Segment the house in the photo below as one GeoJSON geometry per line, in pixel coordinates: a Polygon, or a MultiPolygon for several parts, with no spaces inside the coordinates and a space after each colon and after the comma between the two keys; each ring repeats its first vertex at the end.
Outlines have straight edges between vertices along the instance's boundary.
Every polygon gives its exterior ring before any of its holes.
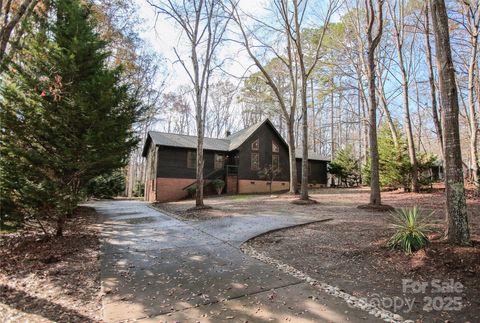
{"type": "MultiPolygon", "coordinates": [[[[272,191],[289,190],[289,162],[288,145],[270,121],[266,119],[238,132],[231,134],[227,133],[227,137],[222,139],[210,138],[204,138],[204,171],[205,185],[215,179],[223,179],[226,184],[224,191],[228,193],[254,193],[269,192],[270,181],[259,177],[259,170],[271,165],[280,169],[280,173],[272,183],[272,191]]],[[[187,188],[195,184],[196,172],[196,156],[197,136],[192,136],[149,131],[142,154],[147,159],[146,166],[145,199],[149,201],[165,202],[178,200],[187,196],[187,188]]],[[[309,187],[316,187],[327,186],[327,165],[328,159],[309,151],[309,187]]],[[[296,155],[297,172],[300,183],[301,173],[301,150],[296,155]]],[[[210,192],[206,189],[206,195],[210,192]]]]}

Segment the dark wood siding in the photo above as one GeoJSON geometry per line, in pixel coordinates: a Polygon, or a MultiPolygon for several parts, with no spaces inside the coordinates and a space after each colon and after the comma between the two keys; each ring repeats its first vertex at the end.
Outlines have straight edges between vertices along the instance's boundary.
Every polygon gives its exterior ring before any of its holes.
{"type": "Polygon", "coordinates": [[[284,144],[282,139],[278,137],[275,131],[267,124],[265,124],[255,131],[252,136],[243,143],[238,149],[239,171],[239,179],[246,179],[259,180],[258,171],[256,170],[251,170],[251,145],[255,140],[259,139],[259,148],[258,152],[260,169],[266,167],[272,163],[272,140],[279,146],[279,154],[281,174],[277,176],[276,180],[287,181],[289,180],[288,146],[284,144]]]}
{"type": "MultiPolygon", "coordinates": [[[[196,179],[196,168],[187,168],[187,157],[189,151],[196,151],[195,149],[177,148],[175,147],[159,146],[158,150],[157,169],[157,177],[172,178],[189,178],[196,179]]],[[[217,153],[225,155],[223,152],[216,152],[207,150],[209,151],[204,151],[205,164],[204,165],[204,176],[205,176],[214,171],[214,155],[217,153]]]]}
{"type": "MultiPolygon", "coordinates": [[[[309,162],[311,170],[311,172],[308,177],[308,182],[311,184],[327,184],[327,162],[325,161],[310,160],[309,162]]],[[[296,159],[297,173],[297,178],[299,185],[301,182],[301,178],[302,172],[301,168],[302,160],[300,159],[296,159]]]]}

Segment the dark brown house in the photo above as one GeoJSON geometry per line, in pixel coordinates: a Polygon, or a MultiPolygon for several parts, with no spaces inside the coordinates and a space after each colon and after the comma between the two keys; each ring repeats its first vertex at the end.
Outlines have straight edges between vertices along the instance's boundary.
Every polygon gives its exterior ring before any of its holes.
{"type": "MultiPolygon", "coordinates": [[[[223,179],[226,184],[225,192],[232,193],[254,193],[269,192],[270,181],[260,178],[258,171],[270,165],[280,168],[280,173],[272,184],[272,191],[289,190],[289,168],[288,145],[268,119],[245,129],[230,135],[223,139],[204,138],[204,176],[206,185],[214,179],[223,179]]],[[[187,196],[187,188],[195,183],[196,151],[197,137],[150,131],[143,149],[143,157],[147,157],[146,170],[145,200],[163,202],[178,200],[187,196]]],[[[309,187],[320,187],[327,185],[327,165],[328,159],[309,151],[309,187]]],[[[299,180],[301,173],[301,152],[297,152],[297,172],[299,180]]]]}

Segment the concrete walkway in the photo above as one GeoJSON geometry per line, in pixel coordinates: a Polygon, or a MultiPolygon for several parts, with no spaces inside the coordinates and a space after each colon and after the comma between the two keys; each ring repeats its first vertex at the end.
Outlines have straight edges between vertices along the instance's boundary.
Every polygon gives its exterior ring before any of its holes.
{"type": "Polygon", "coordinates": [[[373,318],[365,312],[348,307],[342,300],[321,292],[312,286],[242,253],[239,249],[240,244],[252,237],[267,231],[318,220],[307,216],[282,213],[266,213],[201,221],[180,221],[155,210],[145,203],[137,201],[103,201],[92,204],[104,217],[103,230],[104,237],[101,276],[103,290],[105,294],[103,301],[103,317],[106,322],[137,320],[148,322],[224,322],[251,322],[274,321],[309,322],[371,322],[373,318]]]}

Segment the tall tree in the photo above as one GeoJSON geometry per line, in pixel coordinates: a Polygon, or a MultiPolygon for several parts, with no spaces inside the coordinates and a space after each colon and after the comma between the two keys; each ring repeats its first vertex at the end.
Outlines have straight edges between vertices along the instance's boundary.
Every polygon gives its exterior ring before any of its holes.
{"type": "Polygon", "coordinates": [[[439,110],[437,103],[436,89],[434,73],[432,59],[432,54],[430,42],[430,17],[429,1],[425,1],[424,14],[424,26],[425,46],[426,58],[428,70],[428,74],[430,90],[430,96],[432,115],[434,125],[436,132],[437,140],[439,145],[442,158],[443,160],[443,134],[442,130],[441,121],[439,110]]]}
{"type": "MultiPolygon", "coordinates": [[[[479,158],[478,147],[479,143],[478,139],[480,130],[476,108],[475,95],[475,80],[478,62],[478,51],[479,44],[478,44],[480,28],[480,1],[471,1],[463,0],[463,6],[464,14],[467,18],[467,22],[465,27],[469,36],[470,50],[470,56],[468,64],[468,100],[470,143],[470,151],[471,177],[476,184],[480,186],[479,177],[479,158]]],[[[476,94],[480,97],[480,92],[476,94]]]]}
{"type": "MultiPolygon", "coordinates": [[[[121,80],[121,68],[107,68],[109,53],[105,48],[107,44],[100,39],[96,31],[96,26],[89,7],[82,4],[77,0],[55,0],[48,5],[49,14],[39,18],[37,32],[29,35],[25,47],[20,53],[23,59],[20,63],[12,63],[1,84],[0,117],[2,121],[1,164],[15,162],[22,171],[17,182],[6,182],[10,189],[15,204],[25,213],[32,215],[54,216],[57,223],[56,234],[62,235],[67,215],[71,214],[78,202],[82,191],[90,180],[99,175],[106,174],[125,165],[129,153],[137,143],[132,131],[132,126],[138,115],[137,102],[129,97],[129,86],[121,80]]],[[[8,167],[1,168],[7,172],[16,171],[8,167]]]]}
{"type": "Polygon", "coordinates": [[[375,51],[379,44],[382,36],[383,28],[383,8],[384,0],[376,0],[376,7],[374,7],[373,0],[367,0],[366,14],[367,20],[367,28],[366,32],[367,38],[367,71],[369,95],[369,133],[370,163],[371,170],[370,181],[371,188],[370,197],[370,205],[375,206],[381,205],[381,198],[379,178],[379,159],[377,137],[377,109],[375,75],[375,51]],[[375,21],[376,26],[374,31],[375,21]]]}
{"type": "Polygon", "coordinates": [[[447,228],[446,235],[450,243],[460,245],[466,245],[470,244],[470,240],[466,202],[465,197],[462,159],[460,142],[459,125],[459,106],[457,89],[455,77],[455,72],[451,50],[448,19],[447,11],[444,0],[429,0],[431,10],[432,22],[435,38],[436,55],[440,92],[444,114],[443,122],[444,138],[445,171],[447,228]]]}
{"type": "Polygon", "coordinates": [[[216,54],[224,39],[224,35],[230,18],[223,10],[222,2],[218,0],[180,1],[171,0],[161,1],[149,0],[150,5],[154,7],[159,13],[171,18],[180,26],[188,44],[188,54],[182,55],[179,49],[174,49],[176,56],[188,76],[193,88],[194,94],[193,98],[195,109],[197,136],[196,169],[196,208],[204,205],[203,197],[204,175],[204,144],[205,122],[207,110],[211,77],[214,71],[219,65],[215,62],[216,54]],[[188,56],[188,60],[182,57],[188,56]]]}
{"type": "MultiPolygon", "coordinates": [[[[276,14],[279,15],[280,26],[277,26],[262,22],[260,22],[261,28],[256,28],[257,31],[262,29],[277,36],[285,46],[284,52],[280,51],[273,46],[264,41],[258,34],[247,27],[245,21],[248,17],[246,14],[241,12],[238,7],[238,1],[230,1],[231,5],[231,14],[233,19],[237,25],[240,33],[240,43],[246,50],[249,56],[260,71],[266,82],[273,92],[275,98],[286,121],[288,138],[289,153],[290,193],[294,194],[298,192],[297,183],[295,125],[295,121],[297,108],[298,88],[298,83],[297,72],[295,62],[295,54],[291,37],[289,27],[285,22],[286,17],[277,11],[276,14]],[[283,79],[277,80],[274,73],[268,67],[269,62],[260,61],[265,54],[255,52],[260,48],[267,51],[286,69],[289,81],[287,91],[282,91],[283,85],[283,79]]],[[[288,0],[275,0],[275,7],[278,11],[288,0]]]]}
{"type": "Polygon", "coordinates": [[[321,57],[321,52],[324,38],[329,26],[331,17],[338,7],[338,1],[334,0],[330,0],[325,3],[326,7],[326,11],[322,26],[319,32],[317,42],[311,54],[307,57],[304,47],[305,46],[302,36],[303,30],[302,23],[309,7],[306,2],[301,3],[297,0],[293,0],[292,9],[288,8],[288,1],[281,1],[280,6],[285,25],[287,26],[287,31],[295,48],[295,55],[296,63],[300,77],[300,97],[302,121],[302,131],[303,135],[302,142],[302,169],[301,192],[301,200],[308,200],[308,152],[309,148],[308,137],[308,109],[307,98],[308,82],[321,57]],[[307,58],[310,58],[308,63],[307,58]]]}
{"type": "Polygon", "coordinates": [[[393,33],[397,52],[398,64],[401,74],[402,79],[401,81],[403,96],[403,101],[405,121],[405,127],[410,161],[411,165],[411,180],[412,178],[411,188],[413,192],[419,192],[418,171],[418,166],[413,135],[410,107],[409,90],[409,77],[405,60],[404,46],[405,44],[405,28],[407,24],[405,16],[405,9],[406,11],[404,0],[399,1],[395,0],[392,6],[391,1],[387,2],[388,8],[393,26],[393,33]]]}

